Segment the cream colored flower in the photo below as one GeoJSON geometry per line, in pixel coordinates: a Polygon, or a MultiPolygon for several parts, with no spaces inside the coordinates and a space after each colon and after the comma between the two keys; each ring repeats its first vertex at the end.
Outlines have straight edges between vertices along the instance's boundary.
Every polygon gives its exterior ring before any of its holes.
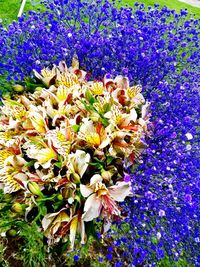
{"type": "Polygon", "coordinates": [[[25,183],[23,183],[27,181],[27,176],[25,173],[26,170],[25,165],[27,163],[21,156],[17,155],[13,155],[6,158],[4,162],[4,167],[0,169],[0,182],[3,186],[3,190],[5,194],[8,193],[12,193],[17,191],[21,189],[25,189],[25,183]]]}
{"type": "Polygon", "coordinates": [[[48,129],[46,122],[43,116],[38,112],[32,111],[31,113],[30,111],[28,116],[33,126],[38,133],[46,133],[48,129]]]}
{"type": "Polygon", "coordinates": [[[122,182],[117,182],[116,185],[111,186],[107,188],[103,181],[102,177],[97,174],[92,176],[91,180],[89,185],[85,185],[81,184],[80,186],[81,194],[87,199],[84,206],[84,213],[82,217],[84,221],[91,221],[95,218],[99,217],[101,215],[102,209],[104,210],[104,214],[106,213],[110,215],[114,215],[118,216],[120,215],[120,211],[117,205],[116,201],[118,202],[122,202],[128,196],[132,196],[131,187],[130,183],[122,182]]]}
{"type": "Polygon", "coordinates": [[[80,128],[79,130],[78,137],[83,140],[85,140],[88,145],[93,146],[96,148],[102,149],[108,145],[110,141],[109,136],[108,136],[104,127],[101,123],[94,124],[93,121],[86,118],[85,117],[82,121],[83,123],[80,128]]]}
{"type": "Polygon", "coordinates": [[[68,157],[68,161],[67,165],[69,172],[69,174],[78,174],[80,177],[81,179],[88,167],[88,163],[90,162],[90,154],[85,152],[81,150],[76,150],[76,152],[69,155],[68,157]]]}
{"type": "Polygon", "coordinates": [[[56,67],[55,65],[51,71],[49,68],[45,68],[41,70],[41,74],[39,73],[35,70],[33,70],[35,76],[40,80],[48,87],[53,83],[56,77],[56,67]]]}
{"type": "Polygon", "coordinates": [[[70,221],[70,217],[67,213],[65,207],[58,212],[54,213],[50,213],[44,216],[44,217],[42,220],[42,226],[44,231],[44,235],[48,238],[48,242],[49,244],[53,244],[59,241],[61,237],[62,236],[57,234],[58,230],[62,229],[62,226],[70,221]]]}

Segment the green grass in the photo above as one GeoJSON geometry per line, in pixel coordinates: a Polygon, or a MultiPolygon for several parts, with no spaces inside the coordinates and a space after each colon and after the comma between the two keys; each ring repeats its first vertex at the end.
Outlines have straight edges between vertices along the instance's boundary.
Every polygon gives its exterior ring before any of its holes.
{"type": "MultiPolygon", "coordinates": [[[[143,3],[147,6],[153,6],[155,2],[156,3],[160,4],[161,7],[166,6],[171,9],[173,9],[177,11],[178,12],[182,9],[188,9],[189,13],[191,13],[195,14],[198,19],[200,16],[200,8],[196,7],[194,7],[185,3],[181,2],[177,0],[146,0],[140,1],[140,0],[136,2],[143,3]]],[[[133,7],[136,1],[130,0],[122,0],[122,5],[128,4],[129,5],[133,7]]]]}
{"type": "MultiPolygon", "coordinates": [[[[7,23],[7,24],[13,21],[13,20],[17,20],[17,15],[19,11],[20,5],[20,0],[0,0],[0,19],[4,21],[5,19],[7,23]]],[[[181,9],[183,9],[187,8],[190,14],[191,13],[196,14],[197,19],[198,18],[200,17],[200,8],[194,7],[186,4],[177,0],[142,0],[144,1],[139,1],[140,3],[144,2],[146,6],[152,6],[155,4],[153,3],[158,3],[162,6],[164,6],[165,5],[171,9],[175,9],[178,13],[181,9]]],[[[39,6],[39,5],[35,6],[31,5],[31,0],[27,0],[27,2],[25,6],[25,11],[32,10],[37,10],[39,6]]],[[[133,7],[136,1],[130,0],[122,0],[120,5],[123,6],[128,5],[133,7]]],[[[39,7],[42,7],[42,11],[45,8],[41,6],[39,7]]]]}
{"type": "MultiPolygon", "coordinates": [[[[6,22],[7,24],[13,21],[13,20],[17,20],[17,16],[20,8],[20,0],[0,0],[0,20],[6,20],[6,22]]],[[[33,10],[37,11],[39,5],[35,6],[32,5],[30,0],[27,0],[24,11],[33,10]]],[[[43,6],[42,9],[44,10],[43,6]]]]}

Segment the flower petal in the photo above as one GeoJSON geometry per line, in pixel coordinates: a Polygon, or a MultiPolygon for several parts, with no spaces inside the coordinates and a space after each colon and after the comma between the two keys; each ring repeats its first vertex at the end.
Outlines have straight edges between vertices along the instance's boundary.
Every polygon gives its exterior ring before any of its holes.
{"type": "Polygon", "coordinates": [[[91,186],[97,183],[98,182],[102,182],[103,180],[104,179],[100,176],[102,175],[96,174],[94,175],[93,175],[90,181],[90,186],[91,186]]]}
{"type": "Polygon", "coordinates": [[[88,166],[88,162],[90,161],[90,154],[85,152],[81,150],[77,150],[75,154],[70,154],[68,160],[69,158],[69,169],[71,169],[71,171],[76,173],[80,175],[82,177],[86,170],[88,166]]]}
{"type": "Polygon", "coordinates": [[[84,210],[85,213],[82,216],[83,221],[91,221],[95,218],[97,218],[100,214],[102,206],[102,202],[101,198],[97,198],[96,195],[97,194],[92,194],[92,195],[88,197],[85,203],[84,210]]]}
{"type": "Polygon", "coordinates": [[[117,183],[116,184],[116,185],[109,187],[108,190],[111,196],[114,200],[119,202],[123,202],[126,197],[128,196],[132,196],[132,189],[130,181],[129,183],[125,182],[119,182],[117,183]]]}
{"type": "Polygon", "coordinates": [[[80,185],[80,189],[82,196],[86,198],[93,193],[93,190],[89,187],[85,185],[81,184],[80,185]]]}
{"type": "Polygon", "coordinates": [[[71,250],[73,250],[74,246],[75,239],[78,223],[78,215],[77,215],[73,217],[70,224],[70,238],[71,246],[71,250]]]}

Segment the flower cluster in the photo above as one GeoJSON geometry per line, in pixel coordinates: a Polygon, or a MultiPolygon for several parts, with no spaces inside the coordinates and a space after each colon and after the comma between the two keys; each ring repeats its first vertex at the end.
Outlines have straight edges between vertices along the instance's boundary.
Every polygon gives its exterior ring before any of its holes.
{"type": "MultiPolygon", "coordinates": [[[[157,261],[167,255],[171,260],[183,257],[197,266],[200,261],[199,257],[200,253],[199,239],[200,231],[198,221],[200,217],[199,150],[199,105],[200,101],[199,88],[199,61],[200,57],[199,42],[199,20],[188,16],[187,11],[183,10],[178,15],[174,10],[170,10],[166,7],[160,8],[156,5],[147,8],[142,4],[135,3],[135,8],[117,8],[106,0],[88,1],[51,0],[46,3],[47,10],[43,15],[31,11],[28,18],[24,16],[6,28],[0,25],[0,54],[1,58],[0,67],[1,81],[5,76],[7,90],[9,81],[20,80],[29,75],[33,68],[38,71],[52,63],[64,60],[69,64],[75,52],[79,56],[81,66],[90,71],[94,78],[103,77],[105,73],[111,73],[117,75],[121,73],[126,76],[136,84],[142,84],[145,98],[151,103],[153,134],[147,138],[147,148],[143,157],[139,164],[125,180],[132,180],[134,196],[122,209],[129,215],[125,221],[129,226],[129,230],[123,232],[121,225],[117,229],[121,236],[114,242],[114,247],[122,246],[124,253],[119,262],[125,263],[129,258],[131,266],[139,264],[150,266],[155,266],[157,261]]],[[[109,251],[108,258],[111,259],[115,252],[109,251]]]]}
{"type": "Polygon", "coordinates": [[[18,22],[14,22],[6,28],[0,25],[0,54],[2,58],[0,65],[0,73],[6,76],[10,81],[14,80],[22,80],[24,76],[29,76],[33,68],[39,70],[53,62],[58,62],[64,59],[69,65],[74,54],[78,55],[81,65],[91,72],[94,78],[104,76],[106,72],[115,75],[123,73],[136,83],[139,81],[148,88],[157,86],[159,82],[169,74],[182,73],[187,76],[192,72],[198,70],[199,47],[198,38],[199,26],[198,21],[194,18],[184,21],[188,12],[184,11],[179,15],[165,7],[160,12],[158,8],[150,8],[146,11],[144,5],[138,5],[136,9],[126,8],[117,9],[108,0],[89,1],[83,2],[78,0],[72,1],[46,1],[47,11],[43,14],[31,12],[28,19],[24,17],[20,18],[18,22]]]}
{"type": "Polygon", "coordinates": [[[116,202],[123,202],[127,196],[132,196],[131,182],[124,179],[126,171],[138,157],[145,146],[144,140],[147,133],[147,126],[149,119],[149,103],[145,103],[145,98],[141,95],[141,86],[130,86],[129,81],[126,77],[118,76],[114,79],[106,77],[101,81],[87,81],[87,73],[79,69],[79,62],[74,58],[72,67],[68,69],[64,62],[60,62],[59,66],[54,65],[52,69],[46,68],[39,73],[34,71],[36,77],[43,82],[45,87],[37,87],[34,94],[27,93],[17,96],[13,99],[4,99],[0,118],[1,156],[0,185],[6,194],[15,193],[15,196],[21,195],[22,199],[14,204],[14,209],[20,209],[20,204],[25,204],[27,215],[36,206],[42,205],[43,212],[38,214],[44,233],[50,244],[57,242],[69,232],[69,237],[72,249],[74,245],[76,232],[81,234],[81,243],[85,243],[86,238],[85,229],[85,223],[100,217],[104,220],[104,232],[108,229],[113,217],[118,218],[122,212],[116,202]],[[53,208],[45,204],[47,200],[52,202],[53,208]]]}

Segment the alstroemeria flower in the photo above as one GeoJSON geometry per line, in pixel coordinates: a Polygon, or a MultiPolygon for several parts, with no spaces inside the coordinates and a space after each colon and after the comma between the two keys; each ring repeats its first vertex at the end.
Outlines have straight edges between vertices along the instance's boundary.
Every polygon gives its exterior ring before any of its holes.
{"type": "MultiPolygon", "coordinates": [[[[4,129],[10,130],[11,129],[17,129],[21,122],[25,120],[27,115],[27,111],[25,107],[18,101],[16,101],[8,99],[9,100],[2,100],[4,106],[0,108],[2,109],[3,107],[3,114],[7,115],[9,119],[8,118],[6,122],[4,119],[4,129]]],[[[2,117],[1,122],[3,125],[3,119],[2,117]]]]}
{"type": "Polygon", "coordinates": [[[66,209],[63,209],[58,212],[45,215],[45,216],[42,221],[42,226],[44,231],[44,235],[48,238],[48,242],[49,244],[53,244],[57,242],[62,238],[65,237],[68,231],[70,232],[69,236],[70,244],[70,250],[73,250],[74,246],[75,238],[77,232],[81,235],[81,244],[85,244],[86,237],[85,230],[85,226],[80,214],[75,215],[72,217],[67,214],[66,209]]]}
{"type": "Polygon", "coordinates": [[[80,128],[79,131],[78,137],[81,139],[85,140],[88,145],[93,146],[96,148],[102,149],[108,145],[110,141],[110,140],[103,125],[100,123],[94,124],[93,121],[86,118],[85,117],[82,121],[83,123],[80,128]]]}
{"type": "Polygon", "coordinates": [[[51,166],[51,162],[52,160],[56,160],[57,158],[57,154],[54,149],[53,149],[49,147],[48,148],[44,148],[38,151],[35,151],[35,155],[34,158],[38,161],[35,163],[35,167],[38,168],[40,164],[43,168],[47,169],[51,166]]]}
{"type": "Polygon", "coordinates": [[[70,152],[71,144],[71,140],[72,134],[70,128],[64,128],[63,130],[62,126],[60,129],[58,128],[54,130],[50,130],[46,133],[45,137],[48,141],[49,146],[53,146],[56,151],[66,159],[68,155],[70,152]]]}
{"type": "Polygon", "coordinates": [[[0,125],[0,187],[6,193],[20,192],[25,197],[21,201],[29,206],[26,210],[26,218],[29,211],[36,205],[47,204],[44,200],[48,200],[53,213],[49,213],[44,216],[42,223],[44,234],[48,239],[48,243],[52,244],[62,239],[71,241],[70,249],[73,249],[77,232],[81,237],[81,243],[84,244],[86,239],[85,228],[87,222],[99,217],[103,218],[105,232],[109,227],[113,218],[120,215],[120,208],[117,203],[123,201],[127,196],[131,196],[131,183],[124,181],[116,182],[116,178],[122,177],[125,168],[132,166],[134,161],[144,148],[143,141],[147,132],[147,125],[149,118],[148,103],[144,104],[144,99],[141,94],[141,86],[134,86],[130,87],[128,77],[118,76],[114,79],[110,79],[108,75],[101,81],[87,81],[86,72],[79,69],[79,61],[74,57],[72,67],[68,68],[64,62],[60,62],[59,66],[54,65],[52,70],[48,68],[42,70],[40,74],[34,70],[35,76],[45,84],[45,88],[37,87],[34,93],[28,93],[28,87],[24,95],[12,95],[12,99],[4,100],[1,108],[0,125]],[[88,185],[88,178],[92,178],[88,185]]]}
{"type": "Polygon", "coordinates": [[[7,147],[11,147],[17,142],[18,138],[16,135],[18,134],[13,130],[6,130],[8,131],[0,132],[0,145],[6,146],[7,147]]]}
{"type": "Polygon", "coordinates": [[[89,88],[91,92],[95,95],[102,95],[104,93],[105,89],[102,82],[96,81],[98,82],[92,82],[87,84],[90,86],[89,88]]]}
{"type": "Polygon", "coordinates": [[[122,105],[126,105],[132,108],[145,103],[145,100],[142,94],[141,95],[142,87],[139,85],[138,85],[130,87],[129,85],[129,81],[127,78],[120,75],[114,79],[114,81],[117,87],[112,93],[112,97],[116,100],[122,105]]]}
{"type": "MultiPolygon", "coordinates": [[[[46,101],[45,99],[44,105],[46,109],[46,113],[52,120],[52,125],[55,126],[57,121],[57,120],[62,119],[66,119],[72,111],[72,106],[63,102],[59,103],[57,108],[54,107],[54,104],[52,100],[51,99],[47,99],[46,101]]],[[[77,110],[78,112],[78,109],[77,110]]]]}
{"type": "Polygon", "coordinates": [[[41,70],[41,74],[39,73],[35,70],[33,70],[35,76],[40,80],[48,87],[52,84],[51,83],[55,81],[56,75],[56,67],[55,65],[51,71],[49,68],[45,68],[41,70]]]}
{"type": "Polygon", "coordinates": [[[85,224],[82,218],[81,214],[78,213],[77,215],[73,216],[72,220],[70,222],[70,236],[69,234],[70,242],[70,250],[73,250],[74,246],[76,233],[80,234],[81,238],[81,244],[85,244],[86,240],[85,225],[85,224]]]}
{"type": "Polygon", "coordinates": [[[31,113],[30,111],[28,116],[33,126],[38,133],[46,133],[48,129],[47,124],[44,117],[38,112],[32,111],[31,113]]]}
{"type": "Polygon", "coordinates": [[[0,150],[0,169],[4,168],[4,165],[7,158],[14,155],[11,151],[7,149],[2,149],[4,150],[0,150]]]}
{"type": "Polygon", "coordinates": [[[42,220],[42,226],[44,231],[44,235],[48,238],[48,242],[49,244],[53,244],[59,241],[61,237],[58,233],[59,230],[70,221],[70,217],[67,213],[65,208],[64,208],[58,212],[46,214],[42,220]]]}
{"type": "Polygon", "coordinates": [[[88,164],[90,161],[90,154],[85,152],[81,150],[76,150],[76,152],[75,153],[71,153],[68,157],[68,161],[67,166],[68,166],[69,174],[78,174],[80,177],[81,178],[85,172],[88,166],[88,164]]]}
{"type": "Polygon", "coordinates": [[[2,183],[3,187],[4,193],[12,193],[17,191],[21,189],[25,189],[25,185],[24,182],[26,182],[28,177],[27,176],[25,172],[26,168],[24,167],[27,162],[20,156],[18,155],[14,155],[7,157],[4,162],[4,167],[0,169],[0,183],[2,183]]]}
{"type": "Polygon", "coordinates": [[[107,188],[103,181],[102,177],[97,174],[93,176],[92,177],[89,185],[85,185],[81,184],[80,187],[81,194],[87,199],[84,206],[84,212],[83,217],[82,215],[84,221],[90,221],[100,216],[102,209],[104,209],[104,214],[106,211],[106,213],[118,216],[120,215],[120,211],[117,205],[116,201],[118,202],[122,202],[127,196],[131,196],[132,194],[131,189],[131,185],[130,183],[122,182],[118,182],[114,185],[107,188]]]}
{"type": "Polygon", "coordinates": [[[53,148],[48,146],[40,137],[31,137],[23,146],[23,148],[26,149],[26,152],[29,158],[34,159],[36,160],[35,165],[36,170],[40,165],[45,169],[48,169],[51,165],[51,161],[57,159],[58,155],[53,148]]]}
{"type": "Polygon", "coordinates": [[[104,116],[104,117],[108,118],[109,123],[114,127],[118,129],[121,129],[131,131],[136,131],[137,129],[136,122],[137,118],[137,114],[134,108],[132,109],[131,109],[130,113],[122,113],[122,111],[119,107],[115,106],[114,106],[111,111],[107,112],[104,116]]]}

